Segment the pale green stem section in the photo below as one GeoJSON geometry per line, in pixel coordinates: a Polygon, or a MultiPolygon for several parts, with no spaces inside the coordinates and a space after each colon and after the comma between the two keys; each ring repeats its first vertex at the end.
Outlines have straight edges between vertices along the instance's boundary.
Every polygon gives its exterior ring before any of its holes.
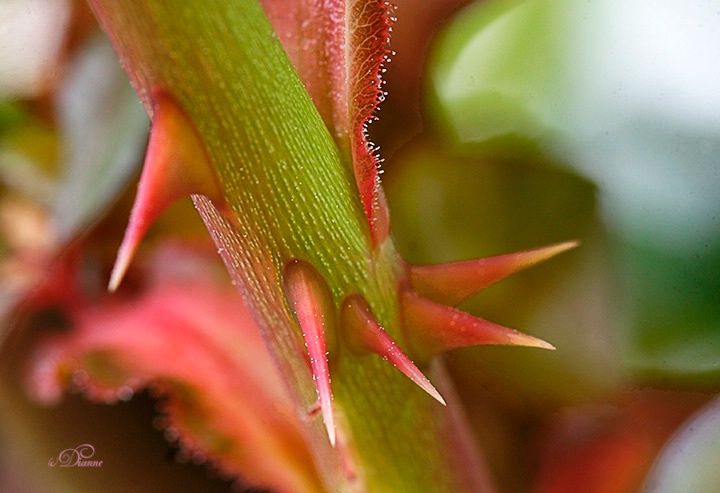
{"type": "MultiPolygon", "coordinates": [[[[237,216],[234,221],[220,215],[206,198],[195,196],[195,201],[241,293],[249,303],[303,416],[317,400],[300,332],[284,298],[281,280],[283,264],[293,257],[309,262],[324,276],[337,302],[355,291],[365,296],[383,327],[403,346],[399,325],[397,288],[398,258],[390,241],[374,252],[351,169],[342,159],[256,0],[199,0],[167,1],[93,0],[89,1],[106,29],[146,108],[151,111],[149,96],[151,87],[161,86],[178,101],[195,123],[219,174],[228,203],[237,216]]],[[[470,488],[467,482],[477,464],[468,464],[469,455],[451,431],[459,429],[457,418],[377,356],[355,356],[344,350],[336,333],[329,335],[330,368],[338,423],[338,449],[331,448],[320,419],[315,419],[308,427],[308,439],[328,491],[413,492],[481,491],[475,481],[470,488]],[[357,479],[348,478],[347,469],[355,469],[357,479]]]]}

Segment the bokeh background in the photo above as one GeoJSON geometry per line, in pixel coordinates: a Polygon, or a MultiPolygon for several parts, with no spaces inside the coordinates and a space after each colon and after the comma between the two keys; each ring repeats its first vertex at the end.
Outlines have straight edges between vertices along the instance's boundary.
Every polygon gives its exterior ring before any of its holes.
{"type": "MultiPolygon", "coordinates": [[[[719,491],[720,405],[713,399],[720,385],[720,80],[720,8],[714,1],[626,0],[534,0],[516,1],[400,0],[392,39],[394,53],[386,74],[388,96],[370,130],[385,160],[383,177],[397,246],[414,263],[442,262],[491,255],[577,239],[581,247],[490,288],[462,305],[469,312],[549,340],[558,348],[553,352],[501,347],[459,349],[445,357],[499,492],[634,492],[719,491]]],[[[147,392],[111,406],[90,403],[77,395],[68,395],[58,404],[43,406],[28,393],[25,369],[38,341],[57,331],[73,330],[63,322],[62,310],[23,311],[23,302],[52,270],[56,258],[81,249],[88,268],[85,283],[101,285],[126,223],[148,130],[147,118],[84,2],[66,0],[3,0],[0,5],[0,335],[3,344],[0,404],[0,491],[230,491],[230,480],[183,455],[156,424],[158,401],[147,392]],[[46,462],[63,448],[92,442],[105,462],[100,470],[51,469],[46,462]]],[[[174,206],[152,232],[149,245],[173,238],[201,242],[202,228],[189,203],[174,206]]]]}

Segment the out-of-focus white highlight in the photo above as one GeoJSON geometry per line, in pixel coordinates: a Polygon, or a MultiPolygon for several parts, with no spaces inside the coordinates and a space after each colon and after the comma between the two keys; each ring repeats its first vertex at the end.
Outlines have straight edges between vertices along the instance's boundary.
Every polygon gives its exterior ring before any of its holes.
{"type": "Polygon", "coordinates": [[[66,0],[1,0],[0,5],[0,99],[30,97],[40,91],[45,83],[57,69],[57,59],[70,15],[70,2],[66,0]]]}

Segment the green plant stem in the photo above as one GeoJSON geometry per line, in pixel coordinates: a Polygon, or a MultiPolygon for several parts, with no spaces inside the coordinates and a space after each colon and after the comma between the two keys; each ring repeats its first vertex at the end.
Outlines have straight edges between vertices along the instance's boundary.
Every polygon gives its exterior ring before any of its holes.
{"type": "MultiPolygon", "coordinates": [[[[281,275],[286,262],[296,257],[312,264],[326,280],[337,304],[348,294],[361,293],[370,303],[378,320],[402,347],[397,292],[400,261],[390,241],[374,250],[350,166],[343,160],[256,0],[188,0],[181,2],[150,1],[90,0],[148,112],[152,113],[151,88],[163,87],[185,110],[195,125],[217,170],[229,206],[237,217],[231,219],[219,213],[206,197],[194,196],[195,203],[246,302],[250,305],[267,342],[285,378],[301,416],[307,416],[317,399],[301,334],[283,294],[281,275]]],[[[308,425],[308,440],[328,491],[414,492],[482,491],[472,453],[455,410],[444,409],[376,355],[355,355],[344,349],[338,333],[329,333],[330,368],[338,423],[339,445],[332,449],[319,417],[308,425]],[[355,480],[346,473],[348,464],[357,473],[355,480]]]]}

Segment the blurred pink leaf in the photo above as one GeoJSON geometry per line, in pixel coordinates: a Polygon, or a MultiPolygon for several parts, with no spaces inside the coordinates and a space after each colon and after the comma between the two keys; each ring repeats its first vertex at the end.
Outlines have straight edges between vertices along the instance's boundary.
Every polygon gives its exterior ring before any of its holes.
{"type": "Polygon", "coordinates": [[[210,275],[215,266],[205,258],[174,247],[161,252],[153,264],[152,284],[130,299],[107,296],[94,304],[86,300],[70,303],[66,311],[74,329],[45,341],[32,360],[29,388],[36,399],[48,405],[59,400],[66,387],[81,391],[94,400],[108,403],[131,398],[134,392],[147,387],[168,398],[163,405],[169,436],[177,435],[180,445],[197,457],[209,457],[222,469],[254,484],[285,492],[309,492],[321,490],[298,420],[249,311],[229,283],[219,282],[210,275]]]}
{"type": "Polygon", "coordinates": [[[533,492],[538,493],[572,493],[580,491],[590,493],[633,493],[641,490],[644,478],[662,445],[677,426],[706,398],[699,394],[646,391],[631,392],[617,403],[607,403],[568,409],[554,417],[541,440],[541,461],[537,481],[533,492]]]}

